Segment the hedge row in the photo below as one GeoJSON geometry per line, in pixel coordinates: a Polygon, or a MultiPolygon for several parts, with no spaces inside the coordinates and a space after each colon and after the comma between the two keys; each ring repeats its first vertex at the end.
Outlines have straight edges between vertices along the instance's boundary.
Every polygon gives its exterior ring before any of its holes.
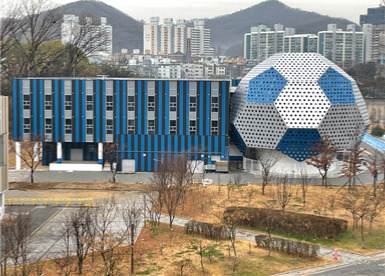
{"type": "Polygon", "coordinates": [[[224,213],[225,218],[228,217],[235,217],[240,218],[238,222],[240,225],[259,228],[260,229],[265,229],[269,227],[274,231],[279,231],[289,235],[313,238],[329,239],[336,238],[347,230],[347,221],[345,220],[305,214],[261,208],[245,207],[228,207],[224,213]]]}
{"type": "Polygon", "coordinates": [[[319,246],[302,242],[279,238],[275,237],[271,237],[271,241],[269,236],[263,235],[254,236],[258,247],[265,248],[269,248],[269,241],[270,243],[270,247],[274,250],[285,252],[288,254],[294,255],[298,257],[313,258],[318,256],[319,250],[319,246]]]}
{"type": "Polygon", "coordinates": [[[195,221],[190,221],[185,224],[185,230],[186,234],[191,234],[203,236],[210,239],[217,240],[223,239],[227,238],[226,227],[219,225],[201,222],[195,221]]]}

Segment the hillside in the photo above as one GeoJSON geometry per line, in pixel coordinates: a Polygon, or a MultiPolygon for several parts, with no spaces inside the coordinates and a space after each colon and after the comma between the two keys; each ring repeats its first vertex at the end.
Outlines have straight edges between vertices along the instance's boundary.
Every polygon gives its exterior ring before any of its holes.
{"type": "Polygon", "coordinates": [[[249,32],[251,26],[255,26],[261,23],[273,28],[273,24],[280,23],[287,27],[295,27],[297,34],[304,33],[316,33],[327,28],[327,24],[336,23],[339,28],[346,29],[347,24],[355,24],[348,20],[340,18],[334,18],[313,12],[309,12],[298,9],[291,8],[276,0],[269,0],[245,9],[226,15],[206,20],[206,27],[211,29],[211,41],[213,46],[217,47],[219,46],[223,49],[230,49],[224,54],[233,55],[243,55],[243,34],[249,32]]]}
{"type": "MultiPolygon", "coordinates": [[[[122,48],[127,48],[131,53],[132,50],[137,48],[142,50],[143,46],[143,23],[134,19],[128,15],[113,7],[102,2],[96,1],[77,1],[64,5],[60,7],[60,13],[64,14],[87,15],[92,15],[98,17],[107,17],[107,23],[113,26],[113,53],[120,52],[122,48]]],[[[135,10],[131,12],[134,14],[135,10]]]]}

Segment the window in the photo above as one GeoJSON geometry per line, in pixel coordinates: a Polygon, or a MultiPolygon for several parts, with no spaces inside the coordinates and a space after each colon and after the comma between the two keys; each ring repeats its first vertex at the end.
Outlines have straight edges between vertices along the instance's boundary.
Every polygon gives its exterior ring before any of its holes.
{"type": "Polygon", "coordinates": [[[169,126],[170,131],[170,135],[176,135],[177,133],[177,124],[176,120],[170,120],[170,128],[169,126]]]}
{"type": "Polygon", "coordinates": [[[177,97],[175,96],[170,96],[170,111],[177,111],[177,97]]]}
{"type": "Polygon", "coordinates": [[[196,135],[196,121],[194,120],[190,120],[189,125],[189,134],[192,135],[196,135]]]}
{"type": "Polygon", "coordinates": [[[86,122],[86,134],[89,135],[93,135],[93,119],[87,119],[86,122]]]}
{"type": "Polygon", "coordinates": [[[211,100],[211,112],[218,112],[218,97],[212,97],[211,100]]]}
{"type": "Polygon", "coordinates": [[[87,95],[86,98],[86,110],[89,111],[93,111],[93,95],[87,95]]]}
{"type": "Polygon", "coordinates": [[[48,134],[52,134],[52,119],[50,118],[46,118],[45,121],[45,133],[48,134]]]}
{"type": "Polygon", "coordinates": [[[130,134],[135,134],[135,120],[129,119],[127,122],[127,133],[130,134]]]}
{"type": "Polygon", "coordinates": [[[147,131],[148,134],[155,134],[155,120],[148,120],[147,131]]]}
{"type": "Polygon", "coordinates": [[[148,111],[154,111],[155,109],[155,96],[148,96],[148,111]]]}
{"type": "Polygon", "coordinates": [[[197,101],[196,96],[191,96],[190,99],[189,104],[190,108],[190,112],[196,112],[196,103],[197,101]]]}
{"type": "Polygon", "coordinates": [[[65,134],[72,134],[72,119],[65,119],[65,134]]]}
{"type": "Polygon", "coordinates": [[[29,110],[30,108],[30,95],[23,95],[23,109],[29,110]]]}
{"type": "Polygon", "coordinates": [[[45,95],[45,110],[52,110],[52,95],[45,95]]]}
{"type": "Polygon", "coordinates": [[[211,121],[211,135],[218,135],[218,121],[211,121]]]}
{"type": "Polygon", "coordinates": [[[127,99],[127,110],[130,111],[135,111],[135,96],[128,96],[127,99]]]}
{"type": "Polygon", "coordinates": [[[107,119],[106,122],[106,133],[109,134],[113,134],[113,120],[111,119],[107,119]]]}
{"type": "Polygon", "coordinates": [[[30,133],[30,118],[24,118],[23,131],[25,133],[30,133]]]}
{"type": "Polygon", "coordinates": [[[65,95],[65,110],[72,110],[72,101],[71,97],[72,99],[71,95],[65,95]]]}
{"type": "Polygon", "coordinates": [[[106,98],[106,107],[107,111],[113,111],[113,96],[109,95],[106,98]]]}

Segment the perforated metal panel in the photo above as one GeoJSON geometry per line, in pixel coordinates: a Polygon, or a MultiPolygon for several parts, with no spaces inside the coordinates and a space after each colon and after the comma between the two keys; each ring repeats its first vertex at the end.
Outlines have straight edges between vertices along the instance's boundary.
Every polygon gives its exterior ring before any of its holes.
{"type": "Polygon", "coordinates": [[[341,150],[351,147],[356,136],[361,134],[367,129],[369,122],[366,107],[361,94],[354,80],[340,68],[321,55],[314,53],[283,53],[275,55],[256,66],[245,76],[239,84],[232,98],[230,122],[236,135],[235,139],[243,152],[247,147],[269,149],[276,149],[298,161],[303,161],[310,156],[316,154],[312,148],[323,135],[328,135],[331,139],[341,150]]]}

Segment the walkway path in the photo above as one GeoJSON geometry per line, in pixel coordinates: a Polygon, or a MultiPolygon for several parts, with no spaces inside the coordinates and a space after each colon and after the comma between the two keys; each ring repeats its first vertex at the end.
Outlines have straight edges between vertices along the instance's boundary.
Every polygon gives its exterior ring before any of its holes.
{"type": "MultiPolygon", "coordinates": [[[[363,264],[368,264],[385,259],[385,251],[379,253],[368,255],[363,255],[340,250],[339,249],[338,254],[339,261],[335,262],[318,266],[306,268],[288,272],[277,274],[275,275],[293,275],[313,275],[317,274],[322,273],[322,275],[336,275],[334,272],[335,269],[347,268],[351,266],[363,264]]],[[[243,230],[237,230],[236,238],[252,242],[255,242],[255,236],[260,235],[254,232],[243,230]]],[[[334,250],[330,248],[320,246],[319,256],[328,258],[332,259],[334,256],[334,250]]],[[[175,217],[173,224],[177,226],[184,226],[190,219],[175,217]]],[[[369,275],[385,275],[385,267],[379,266],[376,271],[372,271],[369,275]],[[377,270],[379,274],[375,274],[377,270]]],[[[161,222],[165,223],[169,223],[169,217],[166,215],[161,215],[161,222]]],[[[347,270],[347,274],[344,274],[344,272],[337,274],[340,275],[352,275],[348,268],[347,270]]],[[[359,275],[365,275],[364,273],[359,275]]]]}

